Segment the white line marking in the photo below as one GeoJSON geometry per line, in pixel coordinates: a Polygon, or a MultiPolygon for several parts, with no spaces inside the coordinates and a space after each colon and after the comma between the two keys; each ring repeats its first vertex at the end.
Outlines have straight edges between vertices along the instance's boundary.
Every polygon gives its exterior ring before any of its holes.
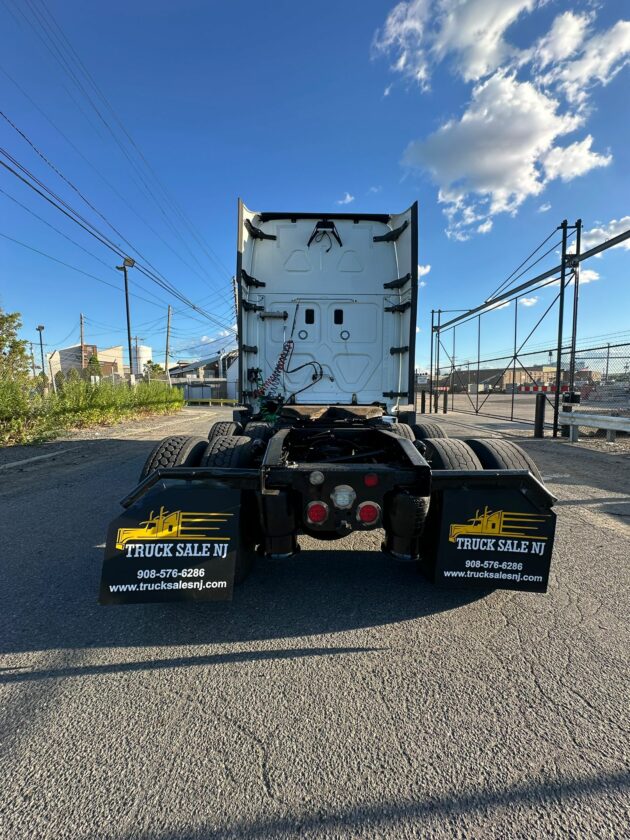
{"type": "Polygon", "coordinates": [[[70,449],[66,449],[29,458],[0,465],[0,470],[7,469],[50,458],[57,457],[71,451],[70,449]]]}
{"type": "Polygon", "coordinates": [[[543,478],[545,481],[564,478],[568,478],[572,476],[569,474],[553,474],[551,475],[544,475],[543,478]]]}

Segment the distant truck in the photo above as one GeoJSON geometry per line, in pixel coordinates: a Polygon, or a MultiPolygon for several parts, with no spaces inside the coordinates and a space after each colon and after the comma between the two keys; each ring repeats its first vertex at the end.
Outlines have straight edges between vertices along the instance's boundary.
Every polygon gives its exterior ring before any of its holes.
{"type": "Polygon", "coordinates": [[[207,437],[170,436],[159,443],[148,456],[137,487],[123,500],[124,513],[111,524],[106,546],[100,597],[102,604],[163,600],[209,600],[231,598],[233,585],[244,580],[256,559],[292,559],[299,551],[301,534],[328,542],[355,532],[381,530],[383,551],[397,562],[416,562],[433,581],[448,586],[487,586],[546,591],[554,529],[553,497],[544,486],[535,464],[520,447],[505,440],[450,440],[437,422],[416,416],[414,371],[418,280],[418,204],[401,213],[257,212],[238,202],[237,294],[238,298],[239,402],[230,421],[214,422],[207,437]],[[529,553],[489,539],[471,549],[474,540],[452,540],[454,534],[508,529],[508,517],[520,523],[521,543],[545,546],[529,553]],[[220,547],[186,567],[177,557],[191,557],[185,546],[216,542],[220,547]],[[167,547],[150,553],[142,548],[150,543],[167,547]]]}

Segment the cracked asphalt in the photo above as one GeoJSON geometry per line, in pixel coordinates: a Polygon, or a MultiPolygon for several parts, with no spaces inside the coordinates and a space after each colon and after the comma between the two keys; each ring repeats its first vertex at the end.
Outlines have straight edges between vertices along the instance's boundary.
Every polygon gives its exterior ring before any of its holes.
{"type": "MultiPolygon", "coordinates": [[[[559,500],[556,548],[549,593],[541,595],[499,591],[451,592],[433,587],[409,568],[392,565],[378,550],[379,534],[368,534],[325,545],[306,540],[296,559],[260,564],[230,604],[99,607],[96,602],[104,534],[119,500],[133,484],[153,440],[173,432],[203,433],[222,412],[188,409],[180,416],[126,425],[24,451],[13,450],[9,461],[44,453],[52,457],[0,471],[2,572],[0,626],[0,837],[49,840],[178,840],[218,838],[615,838],[628,836],[628,649],[630,456],[591,451],[567,443],[523,439],[559,500]]],[[[471,436],[470,417],[454,414],[442,419],[453,436],[471,436]]]]}

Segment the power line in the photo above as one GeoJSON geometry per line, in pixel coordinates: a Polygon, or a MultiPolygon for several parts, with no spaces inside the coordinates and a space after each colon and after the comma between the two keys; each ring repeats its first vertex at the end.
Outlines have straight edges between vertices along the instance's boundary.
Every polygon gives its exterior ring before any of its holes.
{"type": "MultiPolygon", "coordinates": [[[[30,10],[45,36],[56,51],[58,56],[45,44],[62,69],[72,80],[91,106],[140,181],[146,192],[156,205],[174,234],[201,268],[203,268],[173,224],[157,196],[151,188],[139,167],[133,159],[96,103],[71,66],[73,62],[79,74],[83,76],[109,111],[132,147],[138,155],[170,203],[179,215],[183,217],[183,211],[175,205],[128,131],[74,49],[50,11],[42,1],[41,5],[60,35],[55,34],[50,24],[31,2],[27,0],[30,10]]],[[[26,22],[36,31],[31,21],[26,22]]],[[[199,239],[192,230],[194,238],[199,239]]]]}
{"type": "Polygon", "coordinates": [[[527,264],[532,257],[553,237],[556,232],[555,228],[538,246],[538,247],[527,256],[498,287],[490,294],[486,300],[491,301],[493,297],[501,291],[509,282],[517,271],[527,264]]]}
{"type": "MultiPolygon", "coordinates": [[[[19,245],[24,248],[45,257],[50,260],[66,267],[76,272],[95,280],[116,290],[122,292],[123,290],[113,284],[57,258],[54,257],[47,253],[14,238],[0,232],[0,237],[19,245]]],[[[134,293],[130,293],[136,298],[157,307],[162,305],[134,293]]]]}
{"type": "MultiPolygon", "coordinates": [[[[5,150],[0,148],[0,152],[24,173],[47,192],[54,200],[32,184],[29,180],[3,161],[0,160],[1,165],[48,202],[121,258],[125,258],[125,253],[122,248],[111,240],[61,198],[57,195],[5,150]]],[[[185,304],[222,328],[235,332],[232,327],[194,304],[171,283],[161,276],[136,263],[136,269],[185,304]]]]}
{"type": "Polygon", "coordinates": [[[218,294],[227,300],[228,296],[215,288],[207,281],[202,273],[196,269],[179,253],[162,236],[146,219],[146,214],[139,213],[132,204],[103,174],[81,151],[72,141],[43,110],[28,93],[6,69],[0,65],[0,70],[30,103],[68,144],[85,163],[90,167],[118,198],[148,229],[156,238],[188,268],[200,278],[208,287],[213,289],[213,294],[218,294]]]}

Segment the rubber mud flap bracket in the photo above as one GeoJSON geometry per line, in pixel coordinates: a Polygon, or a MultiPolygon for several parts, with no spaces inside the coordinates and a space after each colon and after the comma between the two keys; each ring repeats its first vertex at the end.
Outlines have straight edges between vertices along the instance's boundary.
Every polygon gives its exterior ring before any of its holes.
{"type": "Polygon", "coordinates": [[[99,602],[104,605],[183,601],[208,601],[231,600],[232,596],[239,537],[239,520],[241,505],[241,492],[217,481],[209,480],[202,483],[173,486],[157,485],[130,506],[110,524],[103,563],[99,602]]]}
{"type": "Polygon", "coordinates": [[[477,587],[543,592],[547,589],[555,531],[555,514],[549,506],[536,503],[530,494],[516,488],[502,487],[498,484],[485,487],[480,483],[475,486],[456,484],[441,491],[441,515],[435,547],[434,582],[443,586],[465,588],[477,587]]]}

